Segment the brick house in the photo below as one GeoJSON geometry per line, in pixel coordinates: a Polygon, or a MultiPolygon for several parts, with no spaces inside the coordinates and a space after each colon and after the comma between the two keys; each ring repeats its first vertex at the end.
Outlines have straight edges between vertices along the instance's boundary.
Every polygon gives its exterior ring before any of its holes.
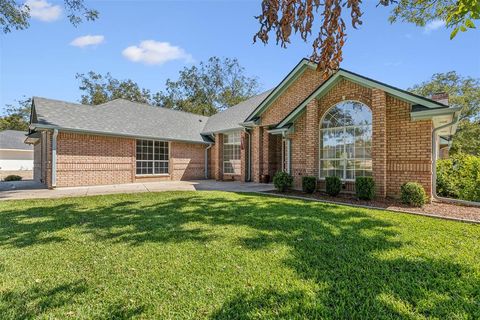
{"type": "Polygon", "coordinates": [[[117,99],[98,106],[88,106],[35,97],[32,104],[30,134],[26,142],[34,144],[34,178],[51,187],[126,183],[143,181],[206,179],[252,181],[257,182],[281,170],[293,175],[296,189],[301,187],[301,176],[317,176],[319,189],[324,188],[324,177],[333,175],[340,176],[347,192],[354,191],[354,179],[358,176],[373,176],[376,183],[378,197],[398,197],[401,184],[408,181],[419,181],[430,194],[432,190],[433,164],[440,148],[439,137],[449,137],[455,132],[460,110],[449,106],[444,96],[425,98],[342,69],[324,81],[315,70],[316,66],[303,58],[295,67],[274,89],[251,98],[211,117],[206,117],[117,99]]]}

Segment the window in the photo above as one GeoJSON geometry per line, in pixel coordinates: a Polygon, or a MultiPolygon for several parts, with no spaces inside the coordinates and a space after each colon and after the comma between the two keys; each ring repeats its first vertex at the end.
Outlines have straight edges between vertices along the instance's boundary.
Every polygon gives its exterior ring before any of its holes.
{"type": "Polygon", "coordinates": [[[136,175],[152,175],[169,174],[169,146],[168,142],[163,141],[145,140],[136,140],[136,175]]]}
{"type": "Polygon", "coordinates": [[[241,174],[240,149],[241,145],[240,138],[240,131],[224,134],[223,139],[223,172],[226,174],[241,174]]]}
{"type": "Polygon", "coordinates": [[[370,109],[362,103],[353,101],[346,101],[338,104],[328,110],[320,124],[320,178],[324,178],[328,176],[335,176],[339,177],[343,180],[353,180],[357,177],[362,176],[372,176],[372,170],[371,148],[372,142],[372,115],[370,109]]]}

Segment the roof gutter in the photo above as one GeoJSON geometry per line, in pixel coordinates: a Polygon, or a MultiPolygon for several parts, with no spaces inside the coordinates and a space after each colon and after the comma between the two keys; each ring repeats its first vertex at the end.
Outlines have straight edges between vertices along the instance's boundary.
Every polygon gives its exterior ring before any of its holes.
{"type": "Polygon", "coordinates": [[[248,134],[248,161],[247,172],[247,176],[246,181],[251,181],[251,134],[249,133],[247,128],[245,128],[244,131],[247,136],[248,134]]]}
{"type": "Polygon", "coordinates": [[[51,178],[51,187],[54,188],[56,187],[56,181],[57,161],[57,143],[58,129],[54,129],[52,139],[52,159],[51,178]]]}
{"type": "Polygon", "coordinates": [[[458,111],[454,116],[451,122],[434,129],[432,132],[432,149],[433,153],[432,154],[433,158],[432,165],[432,196],[437,200],[443,202],[463,204],[463,205],[478,206],[480,207],[480,203],[471,201],[441,197],[437,195],[437,165],[436,167],[437,159],[437,137],[438,137],[437,133],[441,130],[452,126],[456,126],[460,119],[460,115],[458,111]]]}
{"type": "Polygon", "coordinates": [[[205,179],[208,179],[209,174],[208,169],[208,151],[212,146],[214,144],[210,143],[205,149],[205,179]]]}
{"type": "Polygon", "coordinates": [[[54,129],[61,130],[64,132],[82,133],[85,134],[99,135],[117,137],[130,138],[141,139],[162,140],[169,141],[190,143],[199,144],[204,144],[208,145],[211,142],[201,141],[197,141],[180,139],[160,137],[149,136],[133,135],[117,133],[105,132],[101,131],[78,129],[72,128],[62,127],[51,125],[36,124],[32,124],[28,127],[31,129],[54,129]]]}

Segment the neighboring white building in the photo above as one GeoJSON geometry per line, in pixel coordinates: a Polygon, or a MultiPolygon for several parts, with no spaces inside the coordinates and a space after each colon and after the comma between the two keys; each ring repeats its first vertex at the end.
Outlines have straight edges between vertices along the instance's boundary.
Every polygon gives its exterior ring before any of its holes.
{"type": "Polygon", "coordinates": [[[24,143],[26,136],[26,132],[11,130],[0,131],[0,171],[33,170],[33,146],[24,143]]]}

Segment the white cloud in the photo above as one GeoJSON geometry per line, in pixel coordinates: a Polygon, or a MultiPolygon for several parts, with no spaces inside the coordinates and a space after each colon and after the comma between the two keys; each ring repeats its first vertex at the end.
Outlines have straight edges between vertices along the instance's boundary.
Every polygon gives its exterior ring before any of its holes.
{"type": "Polygon", "coordinates": [[[172,60],[183,60],[189,62],[193,61],[192,56],[179,47],[171,45],[169,42],[160,42],[152,40],[145,40],[140,43],[139,46],[130,46],[122,51],[123,56],[134,62],[142,62],[146,64],[154,65],[155,64],[160,65],[172,60]]]}
{"type": "Polygon", "coordinates": [[[428,34],[429,33],[445,26],[445,21],[441,20],[433,20],[425,25],[424,29],[424,33],[428,34]]]}
{"type": "Polygon", "coordinates": [[[57,5],[53,5],[45,0],[26,0],[25,5],[29,7],[30,11],[30,16],[37,19],[45,22],[49,22],[57,20],[61,16],[62,10],[61,6],[57,5]]]}
{"type": "Polygon", "coordinates": [[[78,37],[73,40],[70,44],[70,45],[78,47],[84,47],[88,46],[101,44],[104,40],[104,36],[102,35],[87,35],[79,37],[78,37]]]}

